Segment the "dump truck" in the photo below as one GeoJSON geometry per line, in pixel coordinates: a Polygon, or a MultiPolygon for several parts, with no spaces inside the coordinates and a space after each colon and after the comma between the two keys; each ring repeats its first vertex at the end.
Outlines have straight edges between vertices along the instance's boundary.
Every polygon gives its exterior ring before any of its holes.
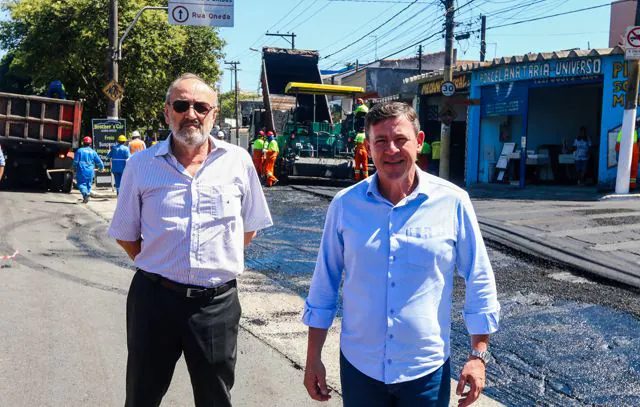
{"type": "Polygon", "coordinates": [[[276,176],[282,181],[292,182],[300,178],[321,178],[335,180],[351,180],[353,173],[353,152],[349,151],[348,144],[342,130],[342,122],[334,124],[327,99],[327,95],[353,97],[365,91],[359,87],[348,87],[323,84],[318,66],[319,55],[316,51],[287,49],[266,47],[263,51],[261,78],[264,104],[264,112],[258,121],[261,125],[251,126],[256,129],[275,130],[280,149],[276,167],[276,176]]]}
{"type": "Polygon", "coordinates": [[[72,188],[73,174],[72,169],[74,148],[78,148],[78,142],[81,132],[82,102],[36,96],[6,93],[0,92],[0,144],[6,157],[5,173],[2,186],[16,188],[40,188],[69,193],[72,188]]]}

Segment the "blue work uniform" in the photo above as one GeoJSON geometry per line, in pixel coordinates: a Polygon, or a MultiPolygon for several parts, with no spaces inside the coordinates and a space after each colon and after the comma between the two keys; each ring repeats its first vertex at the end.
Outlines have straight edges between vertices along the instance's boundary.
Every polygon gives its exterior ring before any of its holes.
{"type": "Polygon", "coordinates": [[[80,147],[75,153],[74,162],[73,166],[76,171],[76,178],[79,189],[84,199],[90,195],[96,165],[102,170],[104,168],[104,164],[96,152],[90,147],[80,147]]]}
{"type": "Polygon", "coordinates": [[[119,193],[121,179],[126,165],[126,161],[130,158],[131,154],[128,146],[123,144],[119,144],[112,147],[107,156],[111,159],[111,171],[114,175],[115,185],[117,193],[119,193]]]}

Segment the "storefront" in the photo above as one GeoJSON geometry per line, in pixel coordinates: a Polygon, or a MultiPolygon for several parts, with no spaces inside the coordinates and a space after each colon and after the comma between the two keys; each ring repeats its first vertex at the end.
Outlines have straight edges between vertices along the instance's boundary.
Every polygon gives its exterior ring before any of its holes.
{"type": "MultiPolygon", "coordinates": [[[[425,133],[425,140],[431,144],[440,142],[442,122],[442,117],[446,115],[453,118],[451,123],[450,168],[450,180],[459,185],[464,185],[465,181],[466,144],[467,132],[467,114],[469,102],[469,88],[471,77],[469,73],[455,72],[453,81],[456,87],[456,93],[450,97],[446,97],[441,94],[441,87],[444,81],[442,75],[427,77],[421,76],[408,79],[418,83],[418,96],[416,106],[418,112],[421,128],[425,133]]],[[[437,156],[430,159],[429,171],[437,175],[439,171],[439,160],[437,156]]]]}
{"type": "Polygon", "coordinates": [[[585,133],[591,144],[586,176],[587,182],[606,188],[615,182],[615,139],[611,145],[610,133],[620,126],[624,101],[620,100],[625,78],[622,49],[616,48],[602,51],[574,51],[543,54],[533,54],[494,62],[474,71],[471,80],[471,99],[480,99],[480,105],[469,110],[467,173],[466,184],[497,182],[514,182],[522,187],[530,183],[569,185],[577,183],[573,146],[580,133],[585,133]]]}

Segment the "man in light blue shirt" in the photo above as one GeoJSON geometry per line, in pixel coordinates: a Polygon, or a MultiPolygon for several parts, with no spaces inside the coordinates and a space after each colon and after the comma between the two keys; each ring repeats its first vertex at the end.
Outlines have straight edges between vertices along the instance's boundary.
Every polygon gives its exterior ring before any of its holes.
{"type": "Polygon", "coordinates": [[[484,387],[489,335],[498,329],[499,306],[493,272],[470,199],[465,192],[451,183],[419,170],[414,163],[425,134],[420,131],[415,110],[406,104],[394,102],[376,105],[366,116],[367,147],[377,169],[376,175],[338,193],[328,210],[319,254],[304,312],[303,322],[310,327],[304,384],[311,397],[320,401],[329,399],[325,378],[325,369],[320,356],[327,331],[336,315],[339,287],[344,274],[340,365],[344,406],[448,406],[450,390],[449,361],[453,280],[455,270],[466,281],[465,321],[471,340],[470,354],[461,374],[457,393],[462,396],[460,406],[468,406],[476,400],[484,387]],[[470,391],[463,394],[466,383],[470,385],[470,391]]]}

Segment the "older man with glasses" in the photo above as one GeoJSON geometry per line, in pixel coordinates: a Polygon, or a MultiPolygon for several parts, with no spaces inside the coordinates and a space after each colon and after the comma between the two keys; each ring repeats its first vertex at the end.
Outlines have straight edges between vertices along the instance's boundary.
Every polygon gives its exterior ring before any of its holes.
{"type": "Polygon", "coordinates": [[[193,74],[185,74],[173,82],[167,92],[164,116],[172,132],[168,139],[149,149],[134,155],[128,162],[123,175],[119,200],[109,231],[134,262],[137,270],[133,278],[127,300],[127,334],[128,354],[126,384],[126,406],[157,406],[168,389],[176,363],[183,352],[191,378],[196,406],[231,406],[230,390],[234,382],[237,335],[241,310],[236,287],[236,278],[244,269],[243,249],[256,236],[256,232],[273,224],[252,159],[245,150],[210,136],[217,112],[217,94],[205,81],[193,74]]]}

